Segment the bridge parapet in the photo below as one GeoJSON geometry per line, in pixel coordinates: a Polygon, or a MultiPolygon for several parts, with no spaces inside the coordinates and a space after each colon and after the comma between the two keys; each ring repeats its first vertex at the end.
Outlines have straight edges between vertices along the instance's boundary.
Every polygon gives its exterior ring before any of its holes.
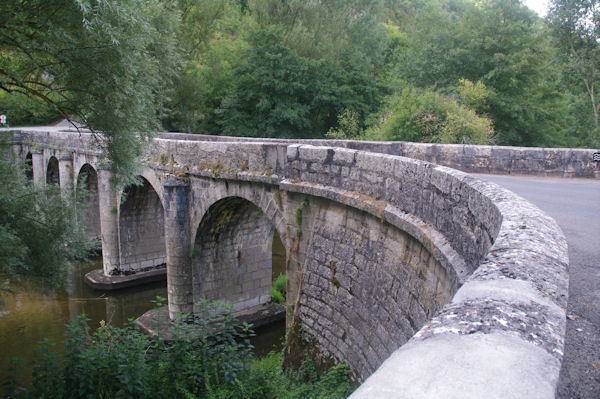
{"type": "MultiPolygon", "coordinates": [[[[355,149],[363,151],[403,156],[454,168],[469,173],[506,174],[542,176],[593,178],[600,178],[600,168],[597,163],[593,161],[593,154],[599,150],[591,149],[519,147],[480,145],[397,142],[389,142],[342,140],[301,140],[302,144],[308,145],[355,149]]],[[[242,138],[175,133],[162,133],[161,137],[192,141],[231,142],[231,141],[279,143],[284,144],[296,144],[299,140],[251,138],[242,138]]]]}

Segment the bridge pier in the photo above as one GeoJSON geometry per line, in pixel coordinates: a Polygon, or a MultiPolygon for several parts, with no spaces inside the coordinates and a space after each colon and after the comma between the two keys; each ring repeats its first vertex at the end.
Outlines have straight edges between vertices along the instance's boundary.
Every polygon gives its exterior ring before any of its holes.
{"type": "Polygon", "coordinates": [[[65,199],[69,198],[73,192],[73,158],[71,152],[65,152],[57,155],[59,170],[59,180],[62,198],[65,199]]]}
{"type": "Polygon", "coordinates": [[[100,217],[101,238],[102,244],[103,265],[104,275],[109,276],[118,274],[120,261],[118,220],[119,200],[116,190],[110,180],[111,175],[109,171],[100,169],[97,171],[98,177],[98,190],[100,217]]]}
{"type": "Polygon", "coordinates": [[[36,187],[44,187],[46,180],[46,169],[44,161],[43,150],[33,149],[31,150],[32,160],[33,182],[36,187]]]}
{"type": "Polygon", "coordinates": [[[193,291],[192,287],[191,258],[192,250],[191,243],[189,206],[190,200],[190,188],[189,181],[185,181],[174,176],[168,176],[163,183],[164,193],[164,222],[166,253],[168,300],[169,317],[173,319],[179,313],[191,314],[193,310],[193,291]]]}

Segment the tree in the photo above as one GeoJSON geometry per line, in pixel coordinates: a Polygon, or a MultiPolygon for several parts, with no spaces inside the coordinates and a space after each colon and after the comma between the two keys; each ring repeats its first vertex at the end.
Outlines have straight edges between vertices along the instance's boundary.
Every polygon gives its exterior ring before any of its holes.
{"type": "Polygon", "coordinates": [[[596,89],[600,81],[600,6],[596,0],[552,0],[549,17],[562,46],[570,52],[569,63],[572,71],[577,75],[584,86],[590,101],[595,128],[598,132],[599,125],[600,103],[596,89]]]}
{"type": "Polygon", "coordinates": [[[487,100],[489,107],[488,113],[494,124],[498,144],[511,145],[535,145],[539,146],[560,144],[566,127],[564,122],[566,113],[563,96],[557,88],[558,76],[556,68],[552,65],[553,49],[540,19],[517,0],[487,0],[476,3],[460,1],[432,3],[419,13],[414,24],[415,28],[410,35],[410,43],[399,67],[399,72],[409,83],[422,88],[432,87],[453,94],[461,77],[474,82],[480,81],[486,86],[489,93],[487,100]]]}
{"type": "Polygon", "coordinates": [[[240,63],[240,58],[247,45],[243,33],[252,23],[251,18],[242,14],[240,5],[237,1],[227,0],[179,0],[178,5],[183,16],[178,36],[178,42],[183,54],[183,68],[179,71],[169,92],[169,114],[163,121],[163,126],[169,130],[184,131],[192,133],[218,134],[220,130],[214,110],[218,108],[221,102],[231,88],[233,77],[233,68],[240,63]]]}
{"type": "Polygon", "coordinates": [[[249,47],[244,51],[243,61],[233,71],[233,83],[229,95],[224,98],[217,112],[223,133],[227,135],[294,138],[321,137],[336,123],[336,116],[347,108],[357,113],[361,123],[378,107],[379,88],[373,76],[365,71],[353,52],[341,54],[338,61],[316,60],[300,56],[285,44],[283,26],[256,27],[250,33],[248,39],[249,47]]]}
{"type": "Polygon", "coordinates": [[[0,90],[42,100],[49,104],[65,117],[74,116],[83,126],[92,130],[99,144],[106,151],[116,182],[125,183],[133,174],[135,159],[141,154],[144,141],[156,131],[163,101],[162,87],[167,83],[176,64],[174,29],[177,15],[168,3],[158,0],[125,0],[117,2],[106,0],[3,0],[0,6],[0,90]]]}
{"type": "Polygon", "coordinates": [[[0,283],[0,293],[24,282],[31,283],[45,291],[52,289],[62,284],[66,276],[66,262],[84,257],[91,243],[84,239],[83,231],[75,221],[75,208],[71,200],[62,200],[58,186],[45,189],[34,188],[28,180],[22,166],[5,157],[5,153],[0,155],[0,283]]]}

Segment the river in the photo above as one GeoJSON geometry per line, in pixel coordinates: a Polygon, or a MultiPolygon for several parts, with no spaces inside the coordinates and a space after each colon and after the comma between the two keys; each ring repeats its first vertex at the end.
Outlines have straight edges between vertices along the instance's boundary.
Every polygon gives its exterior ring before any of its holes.
{"type": "MultiPolygon", "coordinates": [[[[90,328],[97,328],[101,320],[116,326],[123,326],[131,318],[136,318],[154,307],[153,301],[158,296],[167,297],[166,282],[157,283],[110,292],[95,291],[84,283],[84,274],[92,270],[102,267],[102,258],[97,258],[84,263],[71,266],[66,287],[44,294],[36,290],[25,287],[17,292],[1,297],[4,303],[0,309],[0,383],[4,379],[7,362],[14,357],[22,358],[26,367],[33,358],[38,342],[45,338],[49,338],[57,343],[57,349],[62,350],[62,342],[66,325],[78,315],[85,313],[89,319],[90,328]]],[[[257,335],[253,340],[256,356],[262,356],[280,344],[285,333],[284,321],[256,330],[257,335]]],[[[273,254],[274,263],[282,263],[279,255],[273,254]]],[[[274,266],[274,273],[281,268],[274,266]]],[[[29,367],[24,372],[28,373],[29,367]]]]}

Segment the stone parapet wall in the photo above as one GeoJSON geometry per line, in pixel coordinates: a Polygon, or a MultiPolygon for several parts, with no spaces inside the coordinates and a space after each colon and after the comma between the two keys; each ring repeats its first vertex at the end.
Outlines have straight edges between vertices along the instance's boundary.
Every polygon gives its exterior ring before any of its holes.
{"type": "MultiPolygon", "coordinates": [[[[432,164],[391,155],[371,153],[354,150],[294,144],[288,147],[289,178],[304,183],[312,183],[341,190],[342,196],[355,197],[355,202],[363,202],[374,208],[375,215],[386,221],[386,212],[391,215],[390,220],[407,215],[415,217],[426,226],[421,228],[438,231],[449,243],[452,250],[443,255],[450,258],[459,283],[475,269],[492,244],[500,225],[501,215],[487,198],[432,164]]],[[[340,198],[344,203],[349,204],[349,200],[340,198]]]]}
{"type": "MultiPolygon", "coordinates": [[[[553,397],[559,374],[565,333],[565,312],[568,288],[568,253],[565,239],[558,225],[534,206],[508,191],[455,170],[405,158],[336,148],[293,145],[288,147],[290,186],[284,189],[328,198],[363,210],[401,227],[397,220],[408,214],[419,219],[412,223],[435,238],[439,232],[443,236],[434,246],[439,259],[447,274],[442,281],[447,284],[454,272],[461,287],[450,302],[405,345],[396,350],[353,396],[359,398],[397,397],[400,391],[403,397],[486,397],[553,397]],[[444,258],[453,260],[445,264],[444,258]]],[[[319,336],[318,340],[323,346],[345,347],[339,340],[332,339],[326,305],[315,306],[321,311],[315,316],[310,297],[306,299],[309,320],[325,320],[321,326],[307,326],[319,336]]],[[[383,326],[389,314],[382,319],[373,307],[362,313],[366,325],[383,326]]],[[[389,303],[391,309],[405,309],[405,304],[396,305],[393,289],[386,296],[377,298],[380,303],[389,303]]],[[[420,244],[427,245],[428,240],[421,236],[420,244]]],[[[364,351],[378,353],[367,345],[364,351]]],[[[350,305],[348,320],[355,311],[350,305]]],[[[319,275],[319,286],[326,277],[319,275]]],[[[382,345],[374,341],[374,349],[382,345]]],[[[405,291],[414,292],[410,285],[405,291]]]]}
{"type": "Polygon", "coordinates": [[[321,354],[349,364],[358,380],[363,381],[376,370],[385,359],[410,338],[452,298],[458,287],[457,282],[423,244],[409,234],[389,223],[381,221],[380,217],[334,201],[318,197],[316,192],[311,196],[296,194],[309,200],[303,210],[302,237],[307,237],[308,245],[304,259],[302,291],[297,304],[299,321],[307,336],[315,339],[321,354]]]}
{"type": "Polygon", "coordinates": [[[550,148],[495,146],[452,144],[439,144],[404,142],[390,142],[339,140],[295,140],[252,138],[242,138],[175,133],[163,133],[160,137],[196,141],[212,141],[227,142],[234,141],[284,143],[291,144],[300,142],[317,146],[340,147],[408,157],[458,169],[465,172],[472,173],[506,174],[544,176],[595,178],[600,178],[600,167],[597,162],[593,162],[593,153],[600,150],[588,149],[550,148]]]}
{"type": "Polygon", "coordinates": [[[101,151],[96,140],[94,138],[91,133],[79,132],[72,130],[65,131],[54,128],[40,127],[41,128],[6,129],[0,129],[5,131],[11,136],[10,142],[23,145],[28,146],[32,149],[43,147],[49,149],[55,149],[72,152],[76,151],[81,154],[87,154],[96,156],[101,155],[101,151]]]}
{"type": "Polygon", "coordinates": [[[387,359],[379,369],[353,394],[352,398],[397,398],[399,391],[404,398],[474,398],[485,397],[504,398],[509,397],[554,398],[563,354],[566,320],[565,316],[568,288],[568,253],[566,241],[558,225],[536,207],[512,193],[497,186],[447,168],[437,167],[440,171],[462,183],[479,196],[486,197],[502,216],[500,228],[494,243],[483,260],[446,306],[405,344],[387,359]]]}
{"type": "Polygon", "coordinates": [[[403,146],[401,155],[450,167],[472,173],[506,174],[544,176],[595,178],[600,178],[600,168],[597,162],[593,162],[593,153],[598,150],[586,149],[515,147],[497,146],[460,145],[412,143],[405,142],[403,146]]]}
{"type": "MultiPolygon", "coordinates": [[[[288,145],[301,142],[309,145],[348,148],[357,150],[403,156],[454,168],[469,173],[481,173],[590,178],[600,178],[600,165],[592,159],[594,153],[600,150],[587,149],[490,146],[459,144],[435,144],[427,143],[338,140],[306,140],[278,139],[214,136],[180,133],[161,133],[158,138],[173,142],[198,142],[229,143],[234,142],[288,145]]],[[[11,141],[27,142],[32,136],[37,143],[41,138],[45,145],[58,148],[65,143],[62,138],[66,134],[70,135],[70,149],[83,148],[98,154],[96,143],[89,133],[80,133],[73,130],[64,130],[43,128],[19,130],[18,137],[11,141]]],[[[179,146],[185,147],[186,143],[179,146]]]]}

